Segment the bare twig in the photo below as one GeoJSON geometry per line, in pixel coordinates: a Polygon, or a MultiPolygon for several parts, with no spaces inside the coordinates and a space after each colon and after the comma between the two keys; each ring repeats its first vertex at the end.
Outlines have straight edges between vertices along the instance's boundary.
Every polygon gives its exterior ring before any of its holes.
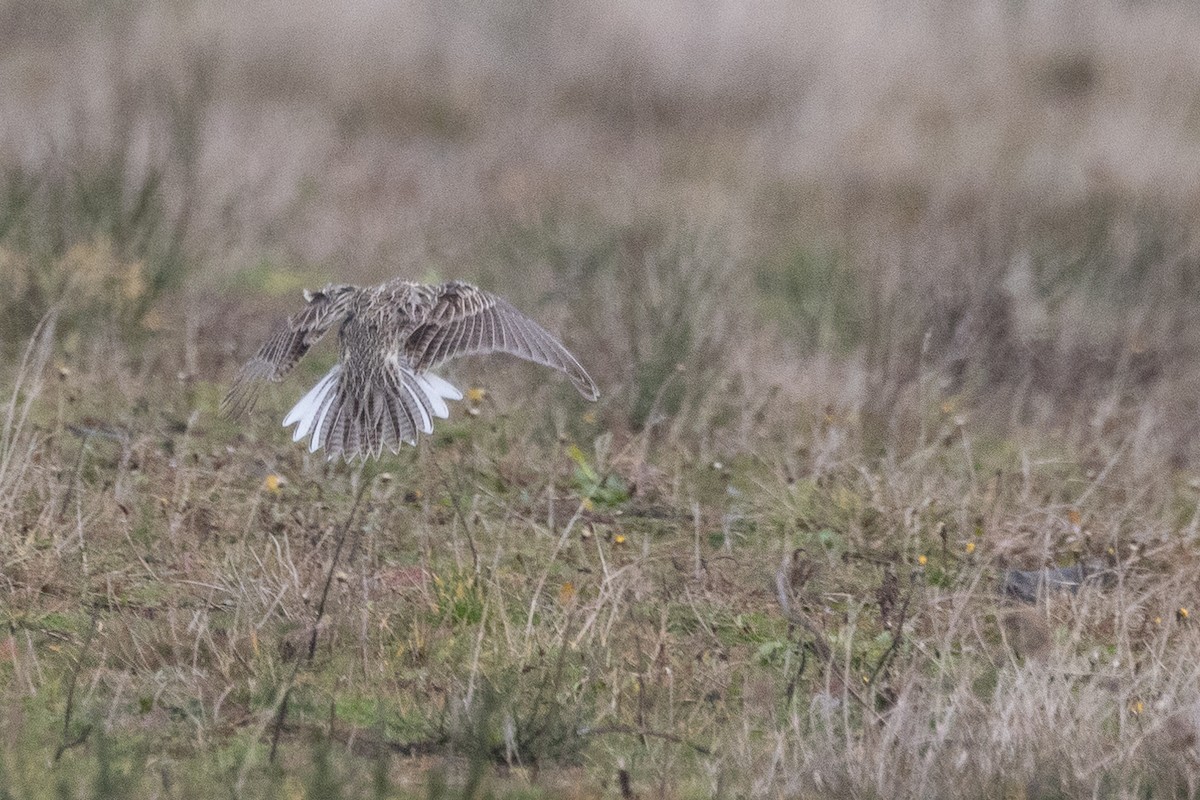
{"type": "Polygon", "coordinates": [[[651,738],[657,738],[677,744],[686,746],[703,755],[712,755],[711,750],[704,746],[690,741],[673,733],[623,725],[610,725],[593,728],[586,728],[579,731],[580,736],[594,736],[614,734],[620,734],[651,738]]]}
{"type": "Polygon", "coordinates": [[[78,484],[81,478],[84,463],[91,435],[88,431],[83,436],[75,466],[72,472],[72,476],[64,493],[58,516],[62,519],[66,515],[78,484]]]}
{"type": "Polygon", "coordinates": [[[273,725],[269,761],[273,763],[276,757],[281,734],[284,728],[290,699],[300,667],[311,662],[315,655],[320,624],[324,616],[329,592],[339,559],[347,537],[362,500],[371,481],[361,480],[362,472],[361,467],[358,474],[360,483],[354,502],[345,521],[339,530],[334,554],[328,569],[321,596],[312,624],[306,658],[296,660],[279,702],[273,725]]]}
{"type": "Polygon", "coordinates": [[[276,715],[274,720],[268,761],[274,764],[281,734],[284,728],[290,698],[301,663],[301,659],[295,659],[292,672],[288,679],[286,686],[278,705],[276,715]]]}
{"type": "MultiPolygon", "coordinates": [[[[472,527],[467,516],[463,511],[459,500],[457,491],[450,490],[449,497],[452,507],[456,516],[463,526],[472,558],[473,574],[478,576],[480,572],[480,560],[474,540],[472,527]]],[[[439,476],[443,485],[450,486],[449,478],[434,459],[433,465],[439,476]]]]}
{"type": "MultiPolygon", "coordinates": [[[[334,554],[331,560],[323,588],[322,593],[312,625],[307,654],[307,661],[311,662],[315,654],[320,623],[324,617],[328,596],[337,565],[349,531],[370,481],[361,481],[355,500],[345,522],[340,529],[334,554]]],[[[361,479],[361,468],[358,475],[361,479]]]]}
{"type": "Polygon", "coordinates": [[[77,685],[77,680],[84,660],[93,640],[98,624],[98,612],[93,611],[88,631],[81,648],[70,676],[63,722],[62,739],[55,753],[54,761],[58,762],[65,751],[82,743],[86,740],[92,729],[92,725],[86,725],[76,737],[70,739],[70,727],[74,711],[75,694],[77,685]]]}
{"type": "Polygon", "coordinates": [[[866,683],[873,685],[876,679],[894,656],[903,638],[903,629],[906,622],[909,608],[913,597],[916,592],[915,573],[910,580],[910,590],[906,595],[899,614],[892,636],[890,645],[881,657],[866,683]]]}
{"type": "MultiPolygon", "coordinates": [[[[789,556],[776,573],[776,586],[779,602],[784,616],[789,622],[792,629],[798,628],[811,634],[813,639],[807,645],[830,670],[834,665],[834,655],[822,631],[815,625],[798,609],[793,608],[789,598],[791,584],[796,576],[789,575],[789,568],[792,560],[789,556]]],[[[843,690],[866,711],[873,712],[873,707],[850,686],[846,685],[843,690]]],[[[806,662],[803,658],[800,667],[787,689],[787,698],[791,699],[797,682],[806,662]]],[[[804,644],[802,636],[797,642],[803,650],[804,644]]]]}

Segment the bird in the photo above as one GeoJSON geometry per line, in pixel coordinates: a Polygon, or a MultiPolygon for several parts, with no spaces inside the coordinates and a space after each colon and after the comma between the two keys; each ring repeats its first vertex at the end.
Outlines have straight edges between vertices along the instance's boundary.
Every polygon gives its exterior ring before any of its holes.
{"type": "Polygon", "coordinates": [[[418,434],[433,431],[433,418],[448,418],[447,401],[462,400],[463,392],[431,370],[458,356],[505,353],[564,372],[583,397],[594,402],[599,396],[597,386],[576,358],[550,333],[503,298],[460,280],[430,286],[397,278],[372,287],[330,283],[318,291],[304,290],[305,307],[287,318],[253,356],[236,373],[221,408],[227,417],[239,417],[252,411],[263,383],[281,381],[310,349],[333,327],[338,324],[339,356],[337,363],[296,403],[282,421],[285,428],[294,425],[293,442],[307,438],[310,453],[323,448],[329,460],[380,457],[385,449],[397,454],[402,443],[416,445],[418,434]]]}

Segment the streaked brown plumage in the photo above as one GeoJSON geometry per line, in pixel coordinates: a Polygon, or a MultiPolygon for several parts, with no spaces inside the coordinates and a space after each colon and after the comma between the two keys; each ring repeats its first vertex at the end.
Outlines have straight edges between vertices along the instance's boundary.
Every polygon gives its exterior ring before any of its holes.
{"type": "Polygon", "coordinates": [[[456,356],[506,353],[566,372],[581,395],[592,401],[598,397],[597,387],[577,360],[546,330],[499,297],[460,281],[430,287],[397,279],[372,288],[331,284],[316,293],[305,292],[307,307],[289,318],[238,372],[222,407],[228,414],[239,415],[251,409],[263,381],[279,382],[333,326],[339,324],[339,363],[299,401],[284,420],[285,427],[296,423],[294,441],[311,435],[310,451],[324,447],[330,459],[379,456],[385,447],[395,453],[401,442],[415,444],[417,433],[432,431],[432,418],[448,416],[445,399],[461,400],[461,392],[429,371],[456,356]]]}

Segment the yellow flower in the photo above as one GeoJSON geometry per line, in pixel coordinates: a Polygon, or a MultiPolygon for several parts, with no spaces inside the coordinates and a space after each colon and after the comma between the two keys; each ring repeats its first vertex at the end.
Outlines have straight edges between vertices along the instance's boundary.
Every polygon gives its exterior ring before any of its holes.
{"type": "Polygon", "coordinates": [[[485,398],[487,393],[485,389],[477,387],[470,387],[466,393],[466,397],[469,403],[476,405],[480,404],[485,398]]]}
{"type": "Polygon", "coordinates": [[[927,556],[923,554],[919,555],[917,560],[919,565],[923,567],[927,564],[927,556]]]}
{"type": "Polygon", "coordinates": [[[965,549],[967,554],[969,555],[974,553],[976,548],[976,542],[967,542],[965,549]]]}
{"type": "Polygon", "coordinates": [[[1137,700],[1130,703],[1130,710],[1134,715],[1138,715],[1142,713],[1144,709],[1144,705],[1142,701],[1137,700]]]}
{"type": "Polygon", "coordinates": [[[1189,616],[1189,610],[1185,607],[1181,607],[1177,609],[1176,615],[1178,620],[1182,621],[1186,621],[1189,616]]]}
{"type": "Polygon", "coordinates": [[[571,604],[576,595],[576,590],[572,582],[566,581],[561,584],[558,595],[560,604],[567,605],[571,604]]]}
{"type": "Polygon", "coordinates": [[[616,534],[613,539],[613,543],[616,545],[621,545],[625,544],[627,540],[625,535],[621,534],[616,534]]]}
{"type": "Polygon", "coordinates": [[[283,478],[277,474],[273,473],[269,473],[264,479],[263,484],[263,488],[267,491],[273,493],[279,493],[281,487],[284,482],[283,478]]]}

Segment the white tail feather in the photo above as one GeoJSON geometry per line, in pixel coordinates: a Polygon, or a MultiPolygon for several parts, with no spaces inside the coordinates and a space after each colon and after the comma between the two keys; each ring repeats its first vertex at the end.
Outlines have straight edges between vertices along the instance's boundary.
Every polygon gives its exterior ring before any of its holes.
{"type": "MultiPolygon", "coordinates": [[[[295,425],[292,437],[295,442],[310,436],[309,451],[314,452],[324,447],[339,421],[328,418],[334,407],[338,405],[340,414],[345,415],[345,405],[338,401],[342,368],[340,364],[332,367],[292,408],[283,420],[284,427],[295,425]]],[[[462,400],[462,392],[444,379],[430,373],[418,374],[406,367],[397,365],[400,373],[399,388],[410,396],[400,400],[400,406],[417,409],[413,422],[420,432],[430,434],[433,430],[433,418],[448,418],[449,410],[446,400],[462,400]]],[[[415,446],[415,437],[404,439],[415,446]]],[[[336,457],[339,453],[333,452],[330,457],[336,457]]]]}
{"type": "Polygon", "coordinates": [[[427,434],[432,433],[433,428],[428,405],[423,396],[423,391],[419,385],[417,376],[409,372],[408,376],[410,379],[403,384],[405,390],[412,396],[414,405],[416,406],[420,416],[420,430],[427,434]]]}
{"type": "Polygon", "coordinates": [[[313,433],[313,441],[317,440],[316,431],[320,429],[324,418],[328,412],[337,389],[337,383],[336,379],[325,386],[313,409],[297,428],[294,434],[294,441],[298,441],[308,435],[313,433]]]}
{"type": "Polygon", "coordinates": [[[457,401],[463,399],[463,394],[459,389],[440,377],[432,373],[424,373],[421,377],[425,379],[431,386],[435,392],[443,398],[457,401]]]}
{"type": "Polygon", "coordinates": [[[433,413],[436,417],[444,419],[449,416],[449,410],[447,405],[440,394],[438,394],[425,376],[417,375],[416,377],[418,386],[427,399],[433,413]]]}
{"type": "Polygon", "coordinates": [[[283,421],[284,428],[299,422],[293,435],[293,441],[298,441],[303,438],[313,429],[327,398],[336,389],[338,376],[341,370],[340,365],[335,365],[317,384],[296,403],[283,421]]]}

